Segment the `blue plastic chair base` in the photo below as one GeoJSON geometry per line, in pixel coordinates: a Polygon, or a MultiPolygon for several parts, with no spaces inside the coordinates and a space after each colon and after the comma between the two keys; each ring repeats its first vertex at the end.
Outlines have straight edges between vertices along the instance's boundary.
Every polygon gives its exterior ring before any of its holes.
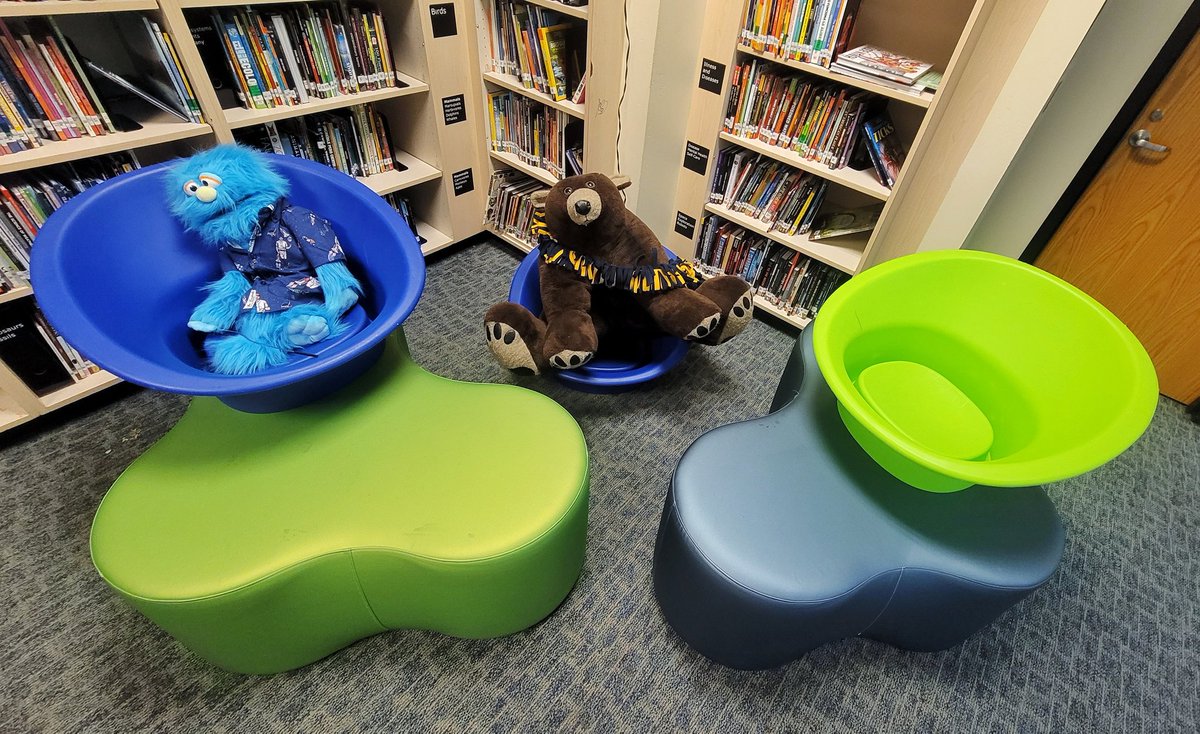
{"type": "MultiPolygon", "coordinates": [[[[595,357],[585,366],[571,370],[555,371],[554,376],[566,386],[579,391],[597,394],[613,394],[633,390],[661,376],[673,368],[686,356],[689,346],[687,342],[668,335],[662,334],[629,344],[622,344],[618,350],[603,343],[595,357]]],[[[540,252],[536,248],[520,262],[512,280],[508,300],[523,306],[540,318],[542,311],[538,265],[540,252]]]]}
{"type": "Polygon", "coordinates": [[[926,493],[904,484],[883,470],[860,448],[838,418],[836,399],[816,368],[809,329],[801,335],[780,384],[771,415],[719,428],[700,437],[681,458],[668,495],[656,543],[653,577],[656,596],[666,620],[687,643],[711,660],[740,669],[761,669],[782,665],[827,642],[859,635],[913,650],[937,650],[956,645],[1048,580],[1061,558],[1065,533],[1053,505],[1040,488],[973,488],[950,494],[926,493]]]}
{"type": "Polygon", "coordinates": [[[205,365],[201,336],[185,327],[190,311],[201,301],[203,285],[219,276],[218,255],[185,230],[167,209],[164,183],[167,163],[143,168],[102,183],[77,196],[49,218],[37,239],[31,270],[40,305],[56,329],[84,355],[121,378],[154,389],[192,395],[212,395],[238,410],[258,413],[289,409],[328,395],[366,371],[381,354],[384,339],[400,325],[415,306],[424,285],[425,266],[419,246],[402,217],[370,189],[353,178],[317,163],[287,156],[270,156],[273,166],[290,182],[289,200],[330,218],[348,252],[351,267],[365,289],[358,306],[346,315],[351,328],[340,336],[304,350],[317,356],[293,355],[287,364],[247,376],[214,374],[205,365]]]}

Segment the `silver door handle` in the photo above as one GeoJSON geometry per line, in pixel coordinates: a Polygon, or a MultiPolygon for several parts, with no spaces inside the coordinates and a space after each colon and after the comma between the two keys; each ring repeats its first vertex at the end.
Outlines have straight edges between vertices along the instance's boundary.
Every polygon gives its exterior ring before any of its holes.
{"type": "Polygon", "coordinates": [[[1167,146],[1151,142],[1151,136],[1150,132],[1144,129],[1139,129],[1131,134],[1128,140],[1129,145],[1136,148],[1141,148],[1157,152],[1167,152],[1171,149],[1167,146]]]}

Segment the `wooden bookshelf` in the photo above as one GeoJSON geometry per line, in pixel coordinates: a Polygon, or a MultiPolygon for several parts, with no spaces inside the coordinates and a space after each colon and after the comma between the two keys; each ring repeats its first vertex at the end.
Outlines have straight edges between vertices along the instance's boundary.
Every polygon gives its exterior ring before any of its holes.
{"type": "Polygon", "coordinates": [[[428,256],[454,245],[456,241],[448,235],[443,233],[418,218],[415,223],[418,232],[426,241],[421,247],[422,254],[428,256]]]}
{"type": "Polygon", "coordinates": [[[520,251],[527,254],[533,250],[533,245],[517,238],[506,232],[495,227],[490,224],[484,226],[489,233],[520,251]]]}
{"type": "Polygon", "coordinates": [[[848,167],[835,170],[815,161],[808,160],[790,150],[760,141],[722,132],[719,139],[762,154],[800,170],[813,173],[843,187],[866,194],[880,200],[886,201],[891,194],[891,190],[880,182],[872,170],[857,171],[848,167]]]}
{"type": "Polygon", "coordinates": [[[895,89],[886,85],[842,74],[835,70],[828,69],[818,64],[803,62],[777,57],[773,55],[757,51],[747,45],[738,44],[737,51],[741,53],[804,72],[807,74],[831,80],[844,85],[864,90],[908,104],[926,108],[932,103],[935,95],[931,92],[914,93],[895,89]]]}
{"type": "Polygon", "coordinates": [[[486,82],[518,93],[535,100],[547,106],[564,112],[580,119],[585,119],[585,109],[583,105],[565,101],[557,101],[551,96],[534,89],[525,88],[517,78],[510,75],[493,72],[484,72],[483,77],[486,82]]]}
{"type": "Polygon", "coordinates": [[[706,211],[710,212],[825,264],[849,274],[856,272],[868,239],[869,233],[849,235],[822,241],[814,241],[805,235],[789,235],[769,228],[759,220],[720,205],[709,203],[705,205],[706,211]]]}
{"type": "Polygon", "coordinates": [[[811,322],[810,318],[787,312],[774,305],[761,296],[756,294],[753,298],[755,309],[760,312],[765,313],[789,325],[801,330],[807,327],[811,322]]]}
{"type": "MultiPolygon", "coordinates": [[[[515,155],[489,150],[486,93],[489,89],[506,89],[583,121],[583,170],[612,176],[618,174],[616,150],[619,105],[623,81],[625,18],[625,3],[612,0],[595,0],[589,6],[572,7],[553,0],[522,0],[528,4],[558,12],[570,18],[586,21],[586,93],[584,104],[553,100],[549,95],[524,87],[517,77],[488,70],[492,0],[472,0],[478,39],[475,59],[479,74],[482,104],[478,134],[488,152],[490,166],[484,179],[489,179],[492,171],[505,168],[515,169],[547,185],[553,185],[558,179],[552,173],[523,162],[515,155]]],[[[524,252],[529,250],[519,240],[493,232],[502,240],[524,252]]],[[[480,182],[486,194],[489,180],[480,182]]]]}
{"type": "MultiPolygon", "coordinates": [[[[529,4],[538,6],[564,14],[569,16],[586,20],[589,16],[589,6],[570,6],[555,0],[526,0],[529,4]]],[[[597,2],[604,2],[604,0],[597,0],[597,2]]]]}
{"type": "Polygon", "coordinates": [[[4,293],[0,293],[0,303],[3,303],[32,295],[34,290],[29,286],[16,287],[4,293]]]}
{"type": "Polygon", "coordinates": [[[401,79],[406,85],[337,96],[325,99],[314,99],[306,103],[265,109],[227,108],[223,110],[225,120],[229,127],[233,129],[359,105],[383,101],[408,95],[428,92],[428,85],[411,77],[400,74],[401,79]]]}
{"type": "MultiPolygon", "coordinates": [[[[872,0],[862,3],[847,48],[870,44],[924,59],[943,75],[938,91],[913,93],[839,73],[821,65],[780,58],[746,46],[739,40],[748,1],[706,0],[695,11],[705,15],[684,141],[707,156],[700,172],[681,166],[677,179],[675,227],[663,243],[682,256],[693,256],[707,217],[718,216],[852,276],[880,261],[930,247],[919,243],[940,222],[955,216],[939,207],[948,190],[965,184],[964,177],[980,170],[987,142],[976,137],[996,110],[1009,109],[1026,96],[1005,81],[1018,64],[1046,3],[1033,0],[1005,3],[994,0],[872,0]],[[738,63],[761,59],[819,82],[828,81],[875,94],[889,111],[908,154],[892,188],[882,185],[873,170],[832,169],[784,148],[722,131],[733,77],[738,63]],[[708,201],[719,152],[731,146],[752,151],[829,181],[828,194],[821,211],[879,201],[884,205],[872,232],[815,242],[806,237],[788,237],[767,228],[754,219],[708,201]]],[[[760,310],[801,327],[803,322],[762,301],[760,310]]],[[[1007,163],[992,155],[986,163],[1001,172],[1007,163]]],[[[937,246],[959,246],[951,242],[937,246]]]]}
{"type": "Polygon", "coordinates": [[[515,169],[550,186],[557,182],[558,178],[545,169],[526,163],[514,154],[495,151],[490,151],[489,154],[492,159],[502,164],[506,167],[515,169]]]}
{"type": "Polygon", "coordinates": [[[95,137],[87,136],[65,141],[44,141],[42,146],[24,151],[0,156],[0,174],[4,174],[96,156],[189,139],[212,134],[213,130],[210,125],[185,122],[166,113],[159,113],[141,121],[142,129],[128,132],[119,132],[95,137]]]}
{"type": "Polygon", "coordinates": [[[121,381],[118,377],[103,370],[76,382],[72,385],[59,389],[39,399],[48,412],[96,393],[121,381]]]}
{"type": "MultiPolygon", "coordinates": [[[[186,123],[168,115],[136,109],[128,113],[143,126],[135,131],[47,143],[22,153],[0,155],[0,175],[116,152],[153,150],[147,163],[233,140],[233,131],[265,123],[369,103],[389,121],[395,156],[407,169],[360,177],[360,181],[381,195],[402,191],[413,206],[416,230],[426,241],[420,249],[429,256],[482,231],[482,215],[491,168],[481,127],[483,87],[470,0],[452,0],[458,20],[458,33],[434,37],[429,8],[445,0],[375,0],[369,3],[383,14],[396,75],[406,85],[262,110],[223,108],[194,41],[184,10],[304,2],[309,0],[50,0],[39,2],[0,1],[0,17],[18,17],[146,11],[171,35],[182,67],[200,105],[207,124],[186,123]],[[446,124],[442,106],[459,94],[463,97],[464,121],[446,124]]],[[[45,396],[36,396],[4,363],[0,361],[0,433],[121,381],[104,371],[45,396]]],[[[0,303],[34,295],[32,288],[24,287],[0,294],[0,303]]],[[[561,8],[572,17],[587,17],[589,9],[561,8]]],[[[540,4],[559,9],[554,0],[542,0],[540,4]]]]}
{"type": "Polygon", "coordinates": [[[381,195],[387,194],[441,178],[443,172],[403,150],[396,150],[394,158],[407,167],[405,171],[395,170],[358,178],[365,184],[381,195]]]}
{"type": "Polygon", "coordinates": [[[40,2],[18,2],[11,0],[0,0],[0,17],[22,17],[94,13],[103,13],[154,10],[158,8],[157,0],[44,0],[40,2]]]}

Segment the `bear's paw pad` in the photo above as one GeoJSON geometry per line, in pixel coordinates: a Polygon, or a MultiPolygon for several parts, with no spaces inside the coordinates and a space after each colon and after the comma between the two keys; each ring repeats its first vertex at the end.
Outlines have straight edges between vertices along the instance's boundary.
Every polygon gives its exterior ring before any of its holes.
{"type": "Polygon", "coordinates": [[[731,339],[741,333],[752,320],[753,312],[753,303],[749,288],[746,293],[733,305],[726,317],[718,338],[714,343],[722,343],[731,339]]]}
{"type": "Polygon", "coordinates": [[[499,322],[486,322],[485,327],[486,337],[489,348],[497,362],[506,369],[530,369],[535,375],[539,372],[538,368],[527,345],[515,328],[499,322]]]}
{"type": "Polygon", "coordinates": [[[573,369],[587,364],[594,357],[594,352],[589,351],[563,350],[549,357],[551,364],[557,368],[562,369],[573,369]]]}
{"type": "Polygon", "coordinates": [[[691,341],[702,339],[706,337],[716,329],[722,319],[720,313],[704,318],[684,339],[691,341]]]}

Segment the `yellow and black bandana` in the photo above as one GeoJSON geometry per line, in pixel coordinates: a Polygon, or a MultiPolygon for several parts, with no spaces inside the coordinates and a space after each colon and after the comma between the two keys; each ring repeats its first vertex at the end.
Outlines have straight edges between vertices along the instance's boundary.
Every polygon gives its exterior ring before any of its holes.
{"type": "Polygon", "coordinates": [[[537,240],[542,259],[548,264],[564,268],[591,284],[625,290],[635,293],[657,293],[684,287],[696,288],[701,282],[690,262],[677,258],[672,258],[663,263],[656,263],[634,266],[621,266],[604,262],[564,247],[551,237],[540,214],[534,214],[531,232],[537,240]]]}

